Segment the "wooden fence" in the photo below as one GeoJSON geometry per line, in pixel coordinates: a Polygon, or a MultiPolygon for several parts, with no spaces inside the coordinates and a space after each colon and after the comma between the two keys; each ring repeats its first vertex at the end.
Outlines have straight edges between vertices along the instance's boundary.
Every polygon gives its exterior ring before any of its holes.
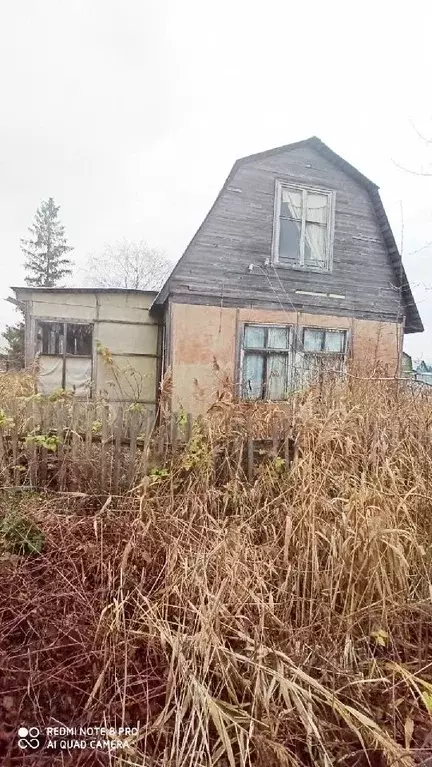
{"type": "MultiPolygon", "coordinates": [[[[195,420],[191,414],[183,412],[171,413],[163,419],[137,405],[110,405],[100,402],[64,401],[50,402],[34,396],[21,403],[15,402],[8,412],[0,408],[0,488],[22,487],[68,491],[96,491],[120,494],[136,486],[149,471],[162,466],[174,454],[187,449],[193,434],[195,420]]],[[[277,428],[274,422],[266,437],[255,438],[246,425],[239,436],[226,448],[245,476],[252,480],[257,467],[267,455],[280,457],[286,466],[296,457],[298,445],[286,423],[280,423],[277,428]]]]}

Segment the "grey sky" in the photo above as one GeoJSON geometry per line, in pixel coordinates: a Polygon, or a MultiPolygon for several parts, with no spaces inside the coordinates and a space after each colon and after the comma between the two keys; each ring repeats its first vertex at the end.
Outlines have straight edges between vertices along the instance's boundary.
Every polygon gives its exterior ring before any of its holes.
{"type": "MultiPolygon", "coordinates": [[[[40,200],[55,197],[77,263],[119,238],[144,239],[176,260],[201,222],[237,157],[316,135],[379,185],[399,246],[403,211],[403,259],[427,331],[407,338],[406,349],[418,357],[432,358],[432,246],[422,247],[432,240],[432,179],[408,174],[395,166],[394,161],[416,171],[432,162],[432,150],[416,135],[410,121],[432,138],[430,99],[430,27],[432,11],[428,3],[411,2],[406,14],[388,2],[341,3],[234,0],[163,0],[0,0],[1,16],[0,39],[0,227],[1,299],[9,295],[8,286],[23,281],[22,258],[18,239],[26,234],[40,200]]],[[[16,320],[13,308],[0,300],[0,325],[16,320]]]]}

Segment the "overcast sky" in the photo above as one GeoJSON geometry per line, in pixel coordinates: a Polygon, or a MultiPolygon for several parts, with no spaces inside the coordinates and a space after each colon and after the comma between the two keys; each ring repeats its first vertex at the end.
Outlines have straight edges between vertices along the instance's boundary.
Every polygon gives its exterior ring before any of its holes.
{"type": "MultiPolygon", "coordinates": [[[[403,259],[427,332],[406,337],[406,348],[417,357],[432,359],[432,185],[432,179],[404,172],[395,163],[416,171],[432,169],[432,149],[416,133],[412,124],[432,139],[430,30],[432,11],[428,3],[397,4],[377,1],[353,3],[234,0],[63,0],[0,0],[0,219],[1,299],[9,295],[8,286],[23,282],[22,256],[19,245],[41,200],[54,196],[77,264],[119,238],[146,239],[150,245],[164,249],[173,261],[178,259],[209,208],[236,158],[316,135],[380,186],[383,199],[399,246],[403,238],[403,259]]],[[[0,299],[0,325],[15,320],[14,308],[0,299]]]]}

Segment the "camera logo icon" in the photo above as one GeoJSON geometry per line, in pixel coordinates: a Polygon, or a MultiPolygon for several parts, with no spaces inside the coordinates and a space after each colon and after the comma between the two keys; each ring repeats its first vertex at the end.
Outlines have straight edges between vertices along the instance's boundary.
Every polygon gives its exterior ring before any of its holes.
{"type": "Polygon", "coordinates": [[[40,747],[40,743],[40,737],[39,739],[40,731],[38,727],[32,727],[28,728],[22,725],[18,730],[18,744],[19,748],[24,749],[30,748],[34,750],[40,747]]]}

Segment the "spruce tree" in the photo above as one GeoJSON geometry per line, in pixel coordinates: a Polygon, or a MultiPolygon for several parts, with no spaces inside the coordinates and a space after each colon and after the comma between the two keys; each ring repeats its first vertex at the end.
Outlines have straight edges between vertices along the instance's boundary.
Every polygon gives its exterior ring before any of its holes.
{"type": "MultiPolygon", "coordinates": [[[[40,287],[55,287],[64,276],[71,274],[71,267],[72,263],[66,256],[73,248],[67,245],[64,227],[58,219],[59,206],[55,205],[52,197],[47,202],[43,202],[37,210],[33,226],[28,228],[32,238],[27,240],[21,239],[21,248],[26,255],[25,267],[26,273],[25,281],[29,286],[40,287]]],[[[16,325],[8,326],[1,335],[6,342],[8,359],[12,367],[24,367],[24,321],[20,320],[16,325]]],[[[23,309],[18,309],[21,315],[23,309]]]]}
{"type": "Polygon", "coordinates": [[[56,287],[61,279],[71,273],[72,262],[67,258],[67,254],[74,249],[67,244],[65,236],[65,228],[58,219],[59,206],[55,205],[53,198],[48,198],[50,200],[42,202],[36,212],[34,223],[29,229],[32,238],[27,240],[21,239],[21,248],[26,256],[25,268],[27,273],[25,280],[28,286],[39,287],[56,287]]]}

